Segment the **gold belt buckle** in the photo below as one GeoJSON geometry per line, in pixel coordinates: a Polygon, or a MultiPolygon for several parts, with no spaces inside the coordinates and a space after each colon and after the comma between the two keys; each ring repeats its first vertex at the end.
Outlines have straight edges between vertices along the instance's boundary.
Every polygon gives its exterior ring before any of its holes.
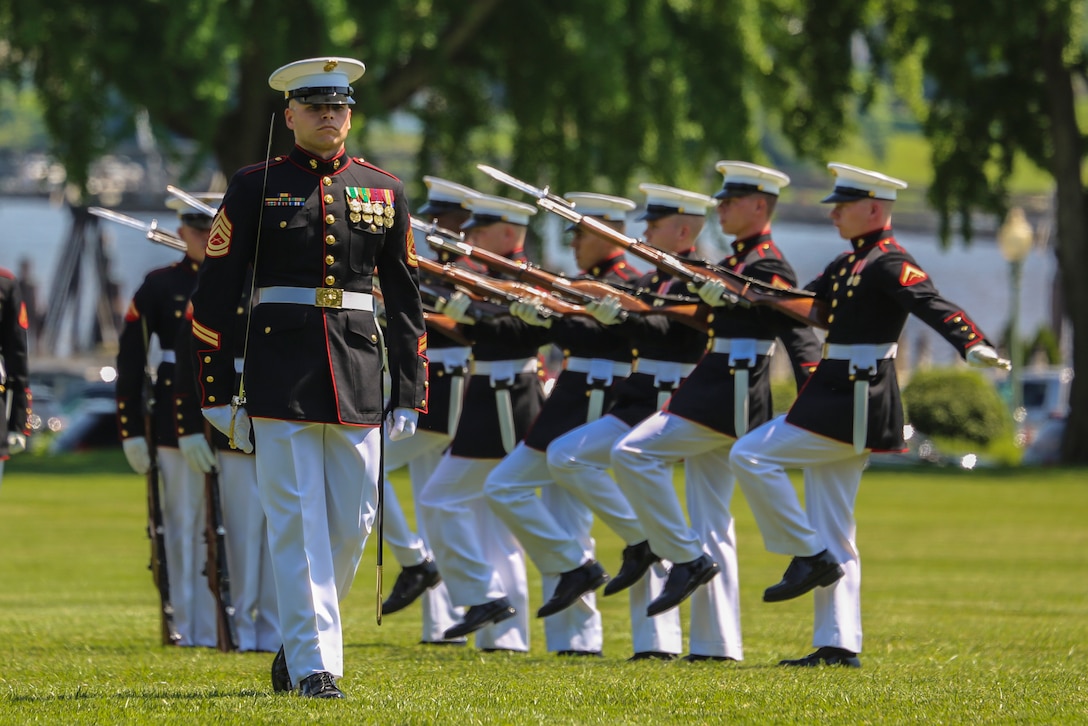
{"type": "Polygon", "coordinates": [[[335,288],[316,288],[315,304],[317,307],[332,308],[343,308],[343,290],[335,288]]]}

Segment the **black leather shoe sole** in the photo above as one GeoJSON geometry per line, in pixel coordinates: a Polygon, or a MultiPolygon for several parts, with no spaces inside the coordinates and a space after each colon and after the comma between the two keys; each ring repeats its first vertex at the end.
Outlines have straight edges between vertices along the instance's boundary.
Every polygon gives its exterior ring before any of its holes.
{"type": "Polygon", "coordinates": [[[679,605],[691,595],[699,587],[707,583],[720,573],[720,566],[705,554],[691,563],[674,564],[662,593],[658,598],[651,602],[647,608],[647,616],[652,617],[665,612],[679,605]],[[674,577],[684,578],[682,582],[674,581],[674,577]]]}
{"type": "Polygon", "coordinates": [[[861,668],[860,660],[856,654],[843,649],[828,647],[823,647],[808,656],[798,659],[780,661],[779,666],[801,667],[836,666],[854,668],[861,668]]]}
{"type": "Polygon", "coordinates": [[[598,563],[592,560],[575,569],[562,574],[551,599],[538,610],[537,617],[547,617],[557,613],[571,606],[586,593],[591,592],[607,582],[609,578],[602,566],[598,563]]]}
{"type": "Polygon", "coordinates": [[[607,597],[618,593],[636,584],[651,566],[660,560],[650,549],[648,542],[643,542],[638,544],[625,547],[620,570],[606,585],[603,594],[607,597]]]}
{"type": "Polygon", "coordinates": [[[389,597],[382,603],[382,615],[392,614],[404,609],[413,603],[427,590],[437,585],[442,580],[433,561],[427,560],[418,565],[404,568],[399,573],[389,597]]]}
{"type": "Polygon", "coordinates": [[[812,558],[796,557],[792,560],[781,581],[765,590],[763,600],[767,602],[780,602],[796,598],[809,592],[817,587],[829,586],[845,575],[841,567],[826,551],[812,558]]]}
{"type": "Polygon", "coordinates": [[[285,658],[285,652],[283,647],[281,646],[273,660],[271,668],[271,681],[274,692],[288,692],[294,689],[291,682],[289,673],[285,658]]]}
{"type": "Polygon", "coordinates": [[[736,659],[725,656],[704,655],[698,654],[688,654],[682,658],[683,661],[691,663],[698,662],[736,662],[736,659]]]}
{"type": "Polygon", "coordinates": [[[447,640],[462,637],[489,625],[501,622],[515,615],[516,611],[510,604],[508,599],[504,597],[479,605],[469,607],[462,622],[446,630],[443,636],[447,640]]]}
{"type": "Polygon", "coordinates": [[[636,653],[626,660],[630,662],[648,660],[674,661],[678,658],[678,654],[655,651],[642,651],[636,653]]]}

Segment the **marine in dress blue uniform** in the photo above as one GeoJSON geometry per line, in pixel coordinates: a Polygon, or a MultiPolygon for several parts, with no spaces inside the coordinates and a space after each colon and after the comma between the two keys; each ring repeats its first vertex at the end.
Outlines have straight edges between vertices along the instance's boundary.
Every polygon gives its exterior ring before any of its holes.
{"type": "MultiPolygon", "coordinates": [[[[443,633],[463,618],[463,609],[453,606],[446,585],[442,582],[428,544],[429,539],[417,508],[416,521],[419,533],[412,531],[387,474],[405,464],[408,468],[413,501],[419,503],[421,491],[452,440],[460,415],[472,347],[449,337],[428,322],[429,396],[428,411],[419,417],[416,434],[410,438],[387,444],[385,455],[384,538],[402,568],[382,609],[384,614],[396,613],[422,596],[422,644],[465,643],[464,639],[445,640],[443,633]]],[[[465,202],[480,193],[466,186],[434,176],[424,176],[428,199],[415,215],[426,221],[435,220],[440,227],[457,231],[471,214],[465,202]]],[[[440,262],[447,263],[454,261],[444,250],[439,255],[440,262]]]]}
{"type": "Polygon", "coordinates": [[[754,429],[735,443],[729,460],[770,551],[794,556],[781,582],[765,590],[765,601],[787,600],[814,590],[815,614],[813,644],[818,650],[805,657],[781,661],[786,666],[840,665],[858,668],[862,641],[860,602],[860,559],[856,543],[855,499],[870,451],[903,450],[903,414],[894,364],[898,340],[909,314],[916,315],[943,336],[972,366],[1008,366],[964,310],[940,295],[928,275],[895,239],[890,220],[893,201],[907,183],[880,173],[834,162],[828,165],[836,179],[833,192],[822,201],[834,204],[830,215],[841,236],[850,241],[850,249],[836,257],[807,288],[828,305],[828,328],[822,360],[788,412],[754,429]],[[804,468],[805,482],[804,509],[784,469],[804,468]]]}
{"type": "MultiPolygon", "coordinates": [[[[275,652],[281,645],[274,578],[267,534],[267,520],[260,504],[254,454],[230,448],[228,436],[210,426],[210,439],[205,435],[206,421],[200,410],[201,396],[194,366],[191,305],[175,339],[176,364],[174,393],[175,421],[179,449],[193,471],[202,476],[214,470],[218,472],[220,503],[223,521],[233,621],[237,635],[239,651],[275,652]]],[[[235,311],[235,343],[243,346],[250,309],[248,283],[243,298],[235,311]]],[[[236,374],[241,372],[243,351],[239,346],[235,353],[236,374]]],[[[223,194],[214,195],[214,205],[219,205],[223,194]]],[[[210,195],[198,195],[211,205],[210,195]]]]}
{"type": "MultiPolygon", "coordinates": [[[[690,374],[706,348],[707,336],[701,330],[659,315],[619,315],[618,304],[590,304],[596,319],[628,338],[635,358],[631,375],[614,383],[614,403],[604,417],[576,428],[550,442],[546,458],[555,482],[586,505],[626,543],[620,569],[603,590],[607,597],[630,587],[630,608],[634,659],[676,657],[683,648],[678,610],[651,617],[647,613],[648,604],[661,593],[667,574],[666,566],[649,547],[646,531],[623,491],[609,473],[612,446],[635,425],[659,409],[685,377],[690,374]]],[[[646,208],[638,219],[647,221],[646,243],[682,257],[695,260],[695,240],[705,224],[706,211],[714,205],[714,200],[705,194],[656,184],[643,184],[639,187],[646,195],[646,208]]],[[[659,295],[687,295],[686,283],[654,270],[639,277],[632,286],[659,295]]]]}
{"type": "MultiPolygon", "coordinates": [[[[601,616],[596,607],[594,589],[605,583],[607,575],[594,558],[595,546],[591,533],[592,511],[565,490],[555,486],[546,458],[547,447],[554,439],[576,427],[599,418],[611,405],[613,383],[630,375],[632,356],[629,338],[587,316],[540,317],[535,299],[511,304],[511,313],[531,325],[547,328],[548,339],[563,352],[563,368],[542,409],[522,442],[490,473],[483,487],[492,510],[505,522],[541,571],[545,604],[537,613],[544,618],[548,651],[566,655],[600,655],[603,642],[601,616]]],[[[583,277],[628,286],[637,277],[618,248],[584,229],[572,224],[574,252],[583,277]]],[[[591,216],[622,231],[628,213],[637,206],[632,200],[593,193],[570,193],[564,196],[584,215],[591,216]]]]}
{"type": "Polygon", "coordinates": [[[0,268],[0,400],[3,406],[3,430],[0,436],[0,482],[2,482],[4,462],[13,455],[25,451],[30,433],[29,423],[32,397],[29,386],[28,339],[29,318],[19,281],[13,273],[5,268],[0,268]]]}
{"type": "MultiPolygon", "coordinates": [[[[452,294],[440,311],[461,322],[465,335],[472,340],[472,363],[462,411],[453,441],[421,493],[419,501],[435,560],[455,605],[467,608],[464,619],[446,631],[446,638],[462,637],[476,631],[476,646],[486,650],[527,651],[529,647],[527,578],[523,551],[505,524],[486,506],[482,484],[493,468],[523,439],[545,400],[538,371],[538,351],[547,341],[544,330],[506,313],[475,321],[465,315],[469,299],[460,292],[452,294]]],[[[473,215],[462,227],[468,243],[514,259],[524,259],[523,247],[529,219],[538,210],[533,206],[500,197],[484,195],[466,201],[473,215]]]]}
{"type": "Polygon", "coordinates": [[[427,410],[426,340],[408,202],[399,179],[345,150],[344,141],[351,124],[351,83],[363,74],[364,64],[351,58],[318,58],[294,62],[274,71],[268,82],[289,101],[284,120],[296,137],[293,150],[235,172],[214,222],[199,285],[193,297],[193,331],[204,415],[244,451],[255,443],[259,495],[268,523],[283,647],[273,664],[273,690],[297,688],[302,696],[343,698],[335,680],[343,675],[343,637],[339,604],[349,592],[376,511],[379,453],[384,406],[381,370],[385,353],[391,380],[391,439],[412,435],[419,412],[427,410]],[[234,316],[251,265],[257,297],[248,328],[242,385],[234,389],[234,316]],[[375,317],[372,293],[375,275],[380,275],[388,325],[384,343],[375,317]]]}
{"type": "Polygon", "coordinates": [[[161,478],[165,549],[174,621],[182,646],[216,647],[215,602],[203,573],[207,553],[203,536],[205,504],[203,477],[189,466],[179,448],[174,407],[176,384],[176,343],[197,279],[197,272],[203,259],[212,221],[207,213],[192,209],[172,198],[166,203],[179,211],[178,234],[188,247],[185,257],[176,263],[150,271],[135,293],[127,309],[119,340],[116,389],[117,420],[124,453],[134,472],[146,474],[151,463],[144,422],[144,376],[155,339],[162,353],[154,378],[152,418],[161,478]]]}
{"type": "MultiPolygon", "coordinates": [[[[728,452],[736,437],[771,418],[770,362],[779,337],[800,374],[798,385],[819,360],[819,343],[811,330],[768,308],[724,306],[721,282],[705,284],[699,294],[715,311],[709,315],[709,346],[698,364],[671,397],[666,407],[643,420],[615,444],[611,455],[615,476],[645,527],[651,551],[675,563],[663,594],[649,606],[650,614],[666,611],[692,596],[688,660],[741,660],[743,656],[739,607],[739,587],[734,524],[730,509],[734,481],[728,465],[728,452]],[[673,466],[684,461],[689,524],[673,485],[673,466]],[[701,577],[713,578],[701,588],[701,577]],[[714,564],[722,573],[714,578],[714,564]]],[[[722,161],[716,167],[724,176],[716,212],[723,232],[734,237],[731,252],[718,266],[784,288],[796,286],[796,274],[772,239],[771,218],[780,192],[790,181],[783,172],[746,162],[722,161]]]]}

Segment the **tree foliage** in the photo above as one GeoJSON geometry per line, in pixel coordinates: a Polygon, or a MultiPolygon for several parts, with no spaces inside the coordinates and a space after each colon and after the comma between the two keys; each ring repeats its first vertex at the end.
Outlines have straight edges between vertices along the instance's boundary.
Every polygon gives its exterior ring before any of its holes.
{"type": "MultiPolygon", "coordinates": [[[[85,185],[89,164],[132,130],[116,123],[145,108],[161,140],[189,139],[213,155],[224,172],[265,157],[271,120],[280,117],[283,101],[266,86],[269,71],[298,58],[328,55],[359,56],[369,68],[357,86],[356,124],[408,110],[422,121],[418,169],[479,185],[475,161],[496,161],[532,179],[548,180],[555,189],[582,188],[631,194],[634,181],[646,180],[702,188],[713,183],[712,160],[727,157],[774,161],[767,138],[784,138],[798,156],[819,160],[857,128],[857,112],[889,85],[918,118],[932,146],[935,178],[927,196],[951,233],[953,220],[969,236],[972,211],[1004,212],[1014,159],[1024,157],[1050,172],[1056,181],[1058,246],[1067,308],[1074,324],[1074,367],[1088,371],[1088,292],[1080,279],[1088,267],[1088,214],[1080,173],[1085,151],[1074,105],[1074,90],[1085,82],[1084,0],[1039,0],[1029,5],[966,0],[946,4],[911,0],[639,0],[392,0],[362,5],[341,0],[136,0],[92,0],[62,5],[56,0],[8,0],[0,5],[0,73],[17,82],[30,79],[44,98],[46,122],[55,151],[77,183],[85,185]]],[[[1088,377],[1076,378],[1066,454],[1088,462],[1088,449],[1073,444],[1088,438],[1088,377]]],[[[291,139],[281,123],[273,125],[272,152],[287,151],[291,139]]],[[[352,150],[382,157],[365,139],[356,139],[352,150]]]]}

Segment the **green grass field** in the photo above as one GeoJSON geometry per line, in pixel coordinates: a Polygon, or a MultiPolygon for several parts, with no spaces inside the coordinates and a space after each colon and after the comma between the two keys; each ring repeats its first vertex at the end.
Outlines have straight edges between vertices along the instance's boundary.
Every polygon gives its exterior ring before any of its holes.
{"type": "MultiPolygon", "coordinates": [[[[761,603],[761,590],[778,579],[787,559],[766,553],[742,496],[734,500],[739,542],[746,659],[740,664],[624,661],[630,653],[626,596],[598,600],[606,621],[603,659],[559,659],[544,652],[542,626],[534,620],[531,654],[482,654],[470,648],[419,647],[419,605],[374,624],[375,557],[371,543],[345,610],[348,701],[315,702],[270,692],[267,654],[223,654],[207,649],[168,649],[159,645],[156,597],[147,568],[143,479],[129,472],[119,452],[52,459],[25,456],[8,462],[0,499],[0,724],[295,723],[467,724],[868,722],[915,723],[1084,723],[1088,718],[1088,482],[1085,471],[873,471],[866,474],[858,504],[859,538],[865,571],[863,595],[866,641],[862,670],[779,668],[776,661],[810,652],[811,598],[773,605],[761,603]]],[[[609,531],[598,529],[600,560],[614,572],[622,545],[609,531]]],[[[398,569],[387,555],[386,589],[398,569]]],[[[534,609],[540,602],[533,569],[534,609]]]]}

